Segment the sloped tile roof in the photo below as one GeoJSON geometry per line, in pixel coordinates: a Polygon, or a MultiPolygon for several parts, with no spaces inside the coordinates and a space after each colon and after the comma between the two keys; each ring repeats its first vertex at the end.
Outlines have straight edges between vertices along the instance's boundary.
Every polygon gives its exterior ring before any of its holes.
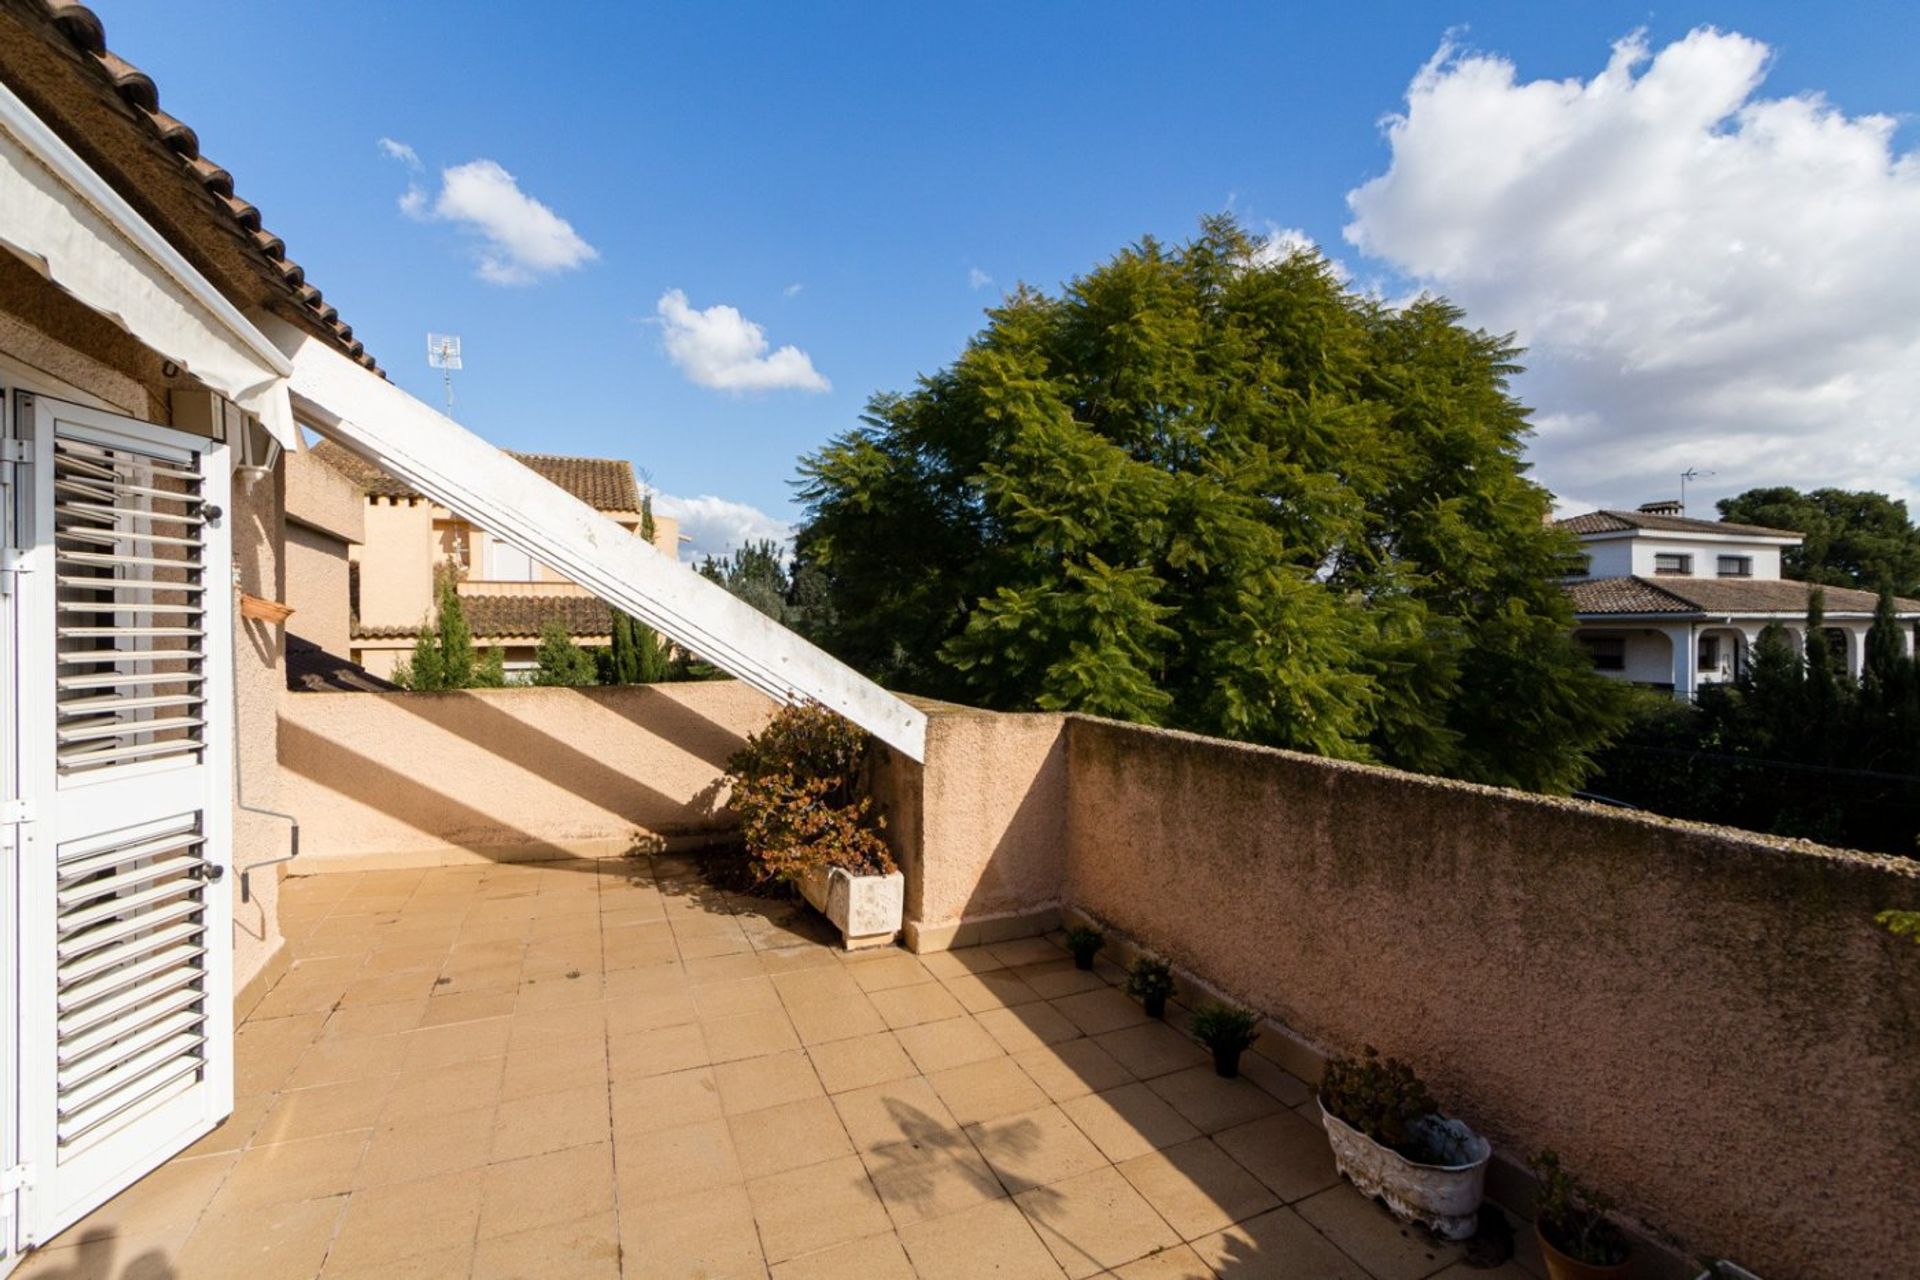
{"type": "MultiPolygon", "coordinates": [[[[640,496],[632,465],[626,460],[509,452],[510,456],[600,511],[638,512],[640,496]]],[[[347,477],[373,497],[414,498],[422,496],[404,481],[335,442],[326,439],[313,447],[313,456],[347,477]]]]}
{"type": "MultiPolygon", "coordinates": [[[[464,613],[477,645],[506,640],[537,640],[549,619],[559,619],[573,637],[607,637],[612,631],[611,609],[597,598],[586,596],[464,594],[460,595],[464,613]]],[[[425,623],[402,626],[354,627],[355,639],[396,639],[417,637],[425,628],[425,623]]]]}
{"type": "Polygon", "coordinates": [[[1639,530],[1665,532],[1732,535],[1736,536],[1802,538],[1802,534],[1789,530],[1635,511],[1599,510],[1555,521],[1556,526],[1578,535],[1639,530]]]}
{"type": "MultiPolygon", "coordinates": [[[[1805,614],[1814,585],[1794,580],[1696,578],[1677,577],[1654,580],[1637,577],[1612,577],[1568,583],[1566,589],[1577,615],[1625,615],[1668,614],[1683,616],[1742,614],[1805,614]]],[[[1830,586],[1822,588],[1826,614],[1870,615],[1877,607],[1876,593],[1850,588],[1830,586]]],[[[1920,601],[1897,598],[1894,605],[1901,614],[1920,614],[1920,601]]]]}
{"type": "Polygon", "coordinates": [[[41,11],[65,40],[165,149],[176,157],[185,174],[212,197],[217,214],[229,220],[240,238],[265,257],[270,274],[279,280],[292,301],[336,341],[342,350],[372,372],[380,372],[379,366],[319,290],[306,282],[302,266],[287,257],[284,241],[263,227],[259,209],[235,195],[233,175],[201,154],[197,135],[191,127],[161,109],[157,83],[138,67],[106,47],[103,22],[80,0],[37,0],[41,11]]]}

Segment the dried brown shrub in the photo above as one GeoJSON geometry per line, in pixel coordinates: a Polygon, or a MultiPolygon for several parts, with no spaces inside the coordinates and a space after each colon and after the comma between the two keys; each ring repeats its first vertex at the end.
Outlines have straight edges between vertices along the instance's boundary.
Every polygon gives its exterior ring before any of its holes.
{"type": "Polygon", "coordinates": [[[868,734],[818,703],[804,702],[784,708],[729,759],[726,778],[731,790],[730,807],[740,815],[742,835],[760,878],[792,881],[811,871],[838,866],[853,874],[887,874],[896,867],[880,834],[885,821],[872,812],[871,799],[860,791],[861,768],[868,749],[868,734]]]}

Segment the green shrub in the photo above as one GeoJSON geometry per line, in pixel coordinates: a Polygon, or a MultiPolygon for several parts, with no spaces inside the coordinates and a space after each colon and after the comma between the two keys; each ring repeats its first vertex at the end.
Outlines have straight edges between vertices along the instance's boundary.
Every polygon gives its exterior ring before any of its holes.
{"type": "Polygon", "coordinates": [[[1078,960],[1090,960],[1105,945],[1105,936],[1102,930],[1086,926],[1077,926],[1068,930],[1065,936],[1065,942],[1068,949],[1078,960]]]}
{"type": "Polygon", "coordinates": [[[1415,1161],[1428,1162],[1432,1154],[1416,1128],[1417,1122],[1438,1112],[1436,1103],[1410,1066],[1393,1057],[1381,1058],[1374,1046],[1366,1046],[1360,1060],[1340,1056],[1327,1064],[1319,1089],[1320,1104],[1330,1113],[1369,1138],[1415,1161]]]}
{"type": "Polygon", "coordinates": [[[838,866],[853,874],[887,874],[897,869],[879,833],[885,822],[871,811],[871,798],[859,793],[859,777],[868,747],[868,735],[837,714],[813,702],[784,707],[728,761],[729,806],[741,817],[741,831],[759,879],[791,882],[812,871],[838,866]]]}
{"type": "Polygon", "coordinates": [[[1170,965],[1163,959],[1143,954],[1133,961],[1128,970],[1127,990],[1130,994],[1143,1000],[1164,999],[1171,995],[1174,989],[1170,965]]]}
{"type": "Polygon", "coordinates": [[[545,686],[580,687],[595,684],[597,674],[593,655],[575,643],[563,623],[556,619],[548,619],[543,625],[540,641],[536,651],[536,666],[531,679],[531,684],[545,686]]]}
{"type": "Polygon", "coordinates": [[[1213,1003],[1198,1008],[1192,1015],[1190,1026],[1193,1035],[1211,1050],[1231,1052],[1247,1049],[1258,1039],[1257,1016],[1250,1011],[1213,1003]]]}

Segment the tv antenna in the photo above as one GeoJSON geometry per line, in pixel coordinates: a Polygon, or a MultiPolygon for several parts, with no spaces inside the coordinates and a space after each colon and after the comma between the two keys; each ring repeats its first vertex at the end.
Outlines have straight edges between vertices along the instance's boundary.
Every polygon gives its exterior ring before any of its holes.
{"type": "MultiPolygon", "coordinates": [[[[1686,514],[1686,481],[1691,480],[1705,480],[1716,473],[1709,470],[1700,470],[1694,466],[1688,466],[1684,472],[1680,472],[1680,514],[1686,514]]],[[[459,356],[459,337],[453,340],[453,353],[459,356]]]]}
{"type": "Polygon", "coordinates": [[[447,416],[452,419],[454,403],[452,372],[463,368],[460,337],[454,335],[429,333],[427,337],[428,361],[431,366],[442,370],[447,416]]]}

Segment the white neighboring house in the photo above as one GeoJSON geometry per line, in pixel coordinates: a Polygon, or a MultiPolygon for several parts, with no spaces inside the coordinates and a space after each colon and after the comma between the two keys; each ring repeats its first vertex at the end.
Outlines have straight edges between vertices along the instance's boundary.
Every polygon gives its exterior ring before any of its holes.
{"type": "MultiPolygon", "coordinates": [[[[1804,541],[1795,531],[1688,518],[1677,502],[1655,502],[1633,511],[1598,510],[1555,522],[1579,538],[1586,560],[1584,571],[1565,580],[1577,619],[1574,634],[1603,674],[1691,698],[1701,686],[1739,679],[1763,627],[1779,622],[1803,652],[1811,585],[1782,577],[1782,552],[1804,541]]],[[[1864,664],[1865,640],[1878,601],[1874,592],[1830,586],[1824,588],[1826,640],[1857,678],[1864,664]]],[[[1920,622],[1920,601],[1897,599],[1904,651],[1913,654],[1920,622]]]]}

